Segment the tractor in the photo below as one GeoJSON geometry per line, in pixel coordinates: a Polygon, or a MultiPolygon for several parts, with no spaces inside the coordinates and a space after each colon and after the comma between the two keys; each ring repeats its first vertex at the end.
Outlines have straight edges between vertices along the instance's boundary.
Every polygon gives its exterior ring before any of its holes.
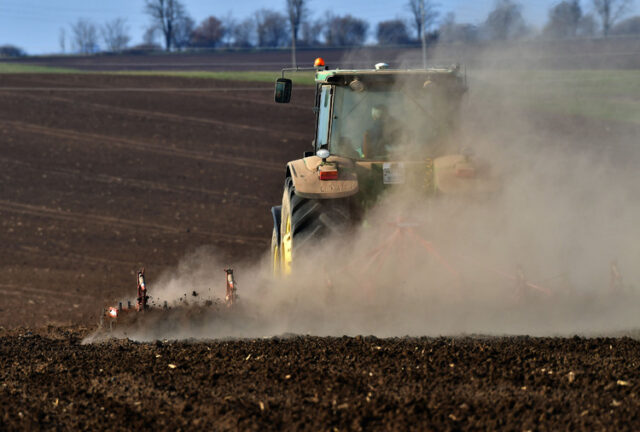
{"type": "MultiPolygon", "coordinates": [[[[326,237],[365,221],[367,212],[389,188],[408,188],[421,200],[437,195],[468,193],[473,190],[479,167],[473,154],[459,145],[459,111],[467,89],[466,78],[460,67],[417,69],[391,69],[386,63],[377,63],[373,69],[357,70],[329,69],[319,57],[312,68],[315,73],[315,134],[312,151],[304,152],[304,157],[286,164],[282,204],[271,208],[274,224],[272,235],[271,252],[274,274],[290,275],[295,262],[326,237]]],[[[292,81],[284,73],[295,69],[283,69],[281,78],[276,79],[275,103],[289,103],[292,95],[292,81]]]]}

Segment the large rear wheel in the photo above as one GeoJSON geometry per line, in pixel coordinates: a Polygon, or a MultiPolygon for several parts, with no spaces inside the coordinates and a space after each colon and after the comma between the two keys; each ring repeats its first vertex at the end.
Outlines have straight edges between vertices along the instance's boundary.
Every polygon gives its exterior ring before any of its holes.
{"type": "Polygon", "coordinates": [[[351,223],[351,211],[348,199],[311,199],[303,198],[296,194],[292,179],[287,177],[282,200],[279,254],[279,264],[281,273],[287,275],[291,273],[293,260],[297,261],[309,253],[312,249],[317,250],[316,246],[325,241],[334,234],[343,233],[351,223]]]}

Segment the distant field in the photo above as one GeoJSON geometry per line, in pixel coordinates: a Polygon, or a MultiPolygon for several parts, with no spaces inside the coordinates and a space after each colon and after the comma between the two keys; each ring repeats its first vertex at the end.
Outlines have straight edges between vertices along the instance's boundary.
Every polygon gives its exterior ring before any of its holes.
{"type": "Polygon", "coordinates": [[[82,73],[84,72],[76,69],[45,66],[41,66],[37,65],[16,63],[10,63],[0,62],[0,74],[15,74],[38,73],[82,73]]]}
{"type": "Polygon", "coordinates": [[[483,99],[502,99],[517,106],[566,115],[574,115],[597,119],[640,124],[640,71],[631,70],[521,70],[517,71],[483,71],[470,75],[470,91],[477,97],[483,99]]]}
{"type": "Polygon", "coordinates": [[[599,70],[595,71],[581,70],[560,72],[553,71],[536,72],[532,74],[535,85],[536,93],[534,103],[547,110],[562,113],[568,113],[593,118],[629,122],[640,124],[640,72],[631,70],[599,70]]]}
{"type": "MultiPolygon", "coordinates": [[[[145,76],[173,76],[189,78],[241,81],[264,82],[273,83],[282,73],[267,71],[121,71],[119,72],[106,72],[124,75],[145,76]]],[[[299,72],[295,73],[287,73],[286,77],[292,79],[295,83],[303,85],[313,85],[314,81],[314,76],[312,72],[299,72]]]]}
{"type": "MultiPolygon", "coordinates": [[[[263,82],[275,82],[276,79],[281,76],[281,72],[267,71],[208,71],[186,70],[182,71],[178,70],[147,70],[125,71],[89,71],[77,69],[63,68],[16,63],[4,63],[0,62],[0,74],[54,73],[61,74],[74,74],[83,73],[128,75],[135,76],[168,76],[203,79],[242,81],[263,82]]],[[[314,82],[313,73],[307,72],[299,72],[295,73],[287,73],[287,77],[292,79],[295,83],[303,85],[312,85],[314,82]]]]}
{"type": "MultiPolygon", "coordinates": [[[[545,70],[529,70],[501,72],[501,79],[493,82],[503,86],[502,91],[508,89],[509,96],[518,95],[516,103],[545,111],[561,114],[576,115],[607,120],[630,122],[640,124],[640,72],[632,70],[575,70],[571,71],[545,70]]],[[[127,75],[144,75],[171,76],[205,79],[263,82],[273,82],[281,74],[264,71],[124,71],[115,73],[127,75]]],[[[296,84],[314,85],[313,73],[288,73],[287,77],[292,78],[296,84]]],[[[489,97],[500,94],[500,90],[493,90],[489,97]]],[[[472,85],[472,91],[476,92],[476,87],[472,85]]],[[[481,86],[488,89],[493,86],[481,86]]],[[[488,76],[483,71],[481,76],[488,76]]]]}
{"type": "MultiPolygon", "coordinates": [[[[541,70],[521,69],[516,71],[492,70],[470,71],[471,90],[473,95],[482,99],[505,97],[517,105],[553,113],[640,124],[640,72],[636,70],[541,70]]],[[[280,72],[266,71],[150,70],[91,71],[16,63],[0,63],[0,73],[18,74],[23,73],[98,73],[137,76],[168,76],[199,79],[262,82],[272,83],[280,76],[280,72]]],[[[297,85],[313,85],[313,74],[309,72],[287,73],[297,85]]]]}

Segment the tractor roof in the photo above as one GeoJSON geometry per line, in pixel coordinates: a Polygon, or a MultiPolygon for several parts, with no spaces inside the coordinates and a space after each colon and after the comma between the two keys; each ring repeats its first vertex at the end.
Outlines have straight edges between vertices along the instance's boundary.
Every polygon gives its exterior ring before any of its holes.
{"type": "Polygon", "coordinates": [[[315,75],[315,80],[317,84],[326,83],[334,83],[336,84],[347,83],[355,79],[366,81],[371,80],[392,82],[400,78],[423,78],[432,79],[437,77],[460,78],[460,70],[458,66],[450,68],[414,69],[384,69],[378,70],[374,69],[352,70],[343,70],[339,69],[327,70],[318,70],[315,75]]]}

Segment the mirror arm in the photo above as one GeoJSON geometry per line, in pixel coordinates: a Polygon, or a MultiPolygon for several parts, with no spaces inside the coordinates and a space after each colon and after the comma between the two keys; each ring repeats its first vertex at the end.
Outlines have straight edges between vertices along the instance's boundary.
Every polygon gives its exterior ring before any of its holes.
{"type": "Polygon", "coordinates": [[[282,68],[281,73],[281,77],[284,78],[285,76],[285,72],[295,72],[312,71],[316,71],[321,70],[321,68],[313,67],[297,67],[295,68],[282,68]]]}

